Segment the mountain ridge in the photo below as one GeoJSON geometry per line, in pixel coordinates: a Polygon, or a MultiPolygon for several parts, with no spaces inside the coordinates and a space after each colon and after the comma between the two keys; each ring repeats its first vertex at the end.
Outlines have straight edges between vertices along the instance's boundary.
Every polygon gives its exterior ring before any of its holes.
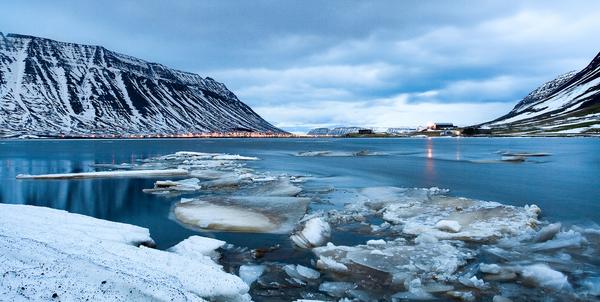
{"type": "Polygon", "coordinates": [[[0,127],[0,131],[7,135],[21,134],[46,135],[142,135],[248,131],[249,132],[285,133],[264,120],[248,106],[242,102],[223,84],[210,77],[202,77],[196,74],[169,68],[159,63],[154,63],[109,50],[101,46],[57,41],[28,35],[0,33],[0,127]]]}
{"type": "Polygon", "coordinates": [[[600,53],[598,53],[585,68],[577,72],[573,71],[559,76],[555,79],[545,83],[531,92],[508,113],[496,119],[476,126],[491,128],[494,134],[558,135],[563,134],[600,134],[600,53]]]}

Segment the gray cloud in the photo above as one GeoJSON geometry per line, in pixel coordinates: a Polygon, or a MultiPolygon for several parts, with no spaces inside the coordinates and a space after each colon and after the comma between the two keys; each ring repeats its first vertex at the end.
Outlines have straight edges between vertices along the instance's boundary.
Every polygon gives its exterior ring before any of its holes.
{"type": "Polygon", "coordinates": [[[600,41],[596,37],[600,21],[600,1],[517,1],[510,3],[503,1],[236,1],[63,1],[53,1],[5,1],[0,12],[0,30],[41,36],[67,41],[102,45],[108,48],[176,68],[214,77],[224,82],[240,97],[268,119],[281,126],[302,129],[315,125],[374,124],[385,126],[412,125],[439,118],[465,124],[479,121],[499,115],[530,90],[561,73],[583,67],[600,49],[600,41]]]}

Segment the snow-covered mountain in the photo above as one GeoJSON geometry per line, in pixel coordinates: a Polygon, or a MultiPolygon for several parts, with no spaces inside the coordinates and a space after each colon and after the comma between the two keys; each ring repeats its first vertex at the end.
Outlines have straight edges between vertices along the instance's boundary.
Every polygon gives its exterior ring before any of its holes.
{"type": "Polygon", "coordinates": [[[530,93],[507,114],[493,121],[480,125],[492,128],[494,133],[501,134],[538,134],[542,135],[565,134],[600,134],[600,52],[586,68],[578,72],[570,72],[544,84],[530,93]]]}
{"type": "Polygon", "coordinates": [[[248,131],[280,133],[284,132],[268,123],[242,102],[222,84],[209,77],[203,78],[198,75],[171,69],[160,64],[152,63],[108,50],[103,47],[60,42],[48,39],[15,34],[0,34],[0,135],[28,134],[41,135],[77,135],[96,134],[103,135],[166,134],[248,131]]]}

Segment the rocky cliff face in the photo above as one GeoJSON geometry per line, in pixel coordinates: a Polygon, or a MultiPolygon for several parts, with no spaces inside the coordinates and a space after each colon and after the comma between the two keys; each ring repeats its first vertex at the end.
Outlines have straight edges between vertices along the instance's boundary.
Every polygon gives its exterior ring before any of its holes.
{"type": "Polygon", "coordinates": [[[203,78],[198,75],[171,69],[159,64],[148,62],[108,50],[103,47],[60,42],[36,37],[12,34],[4,35],[0,33],[0,131],[5,134],[63,135],[76,135],[95,134],[102,135],[169,134],[246,131],[282,133],[283,131],[271,125],[254,112],[222,84],[209,77],[203,78]]]}
{"type": "Polygon", "coordinates": [[[578,72],[571,72],[560,76],[556,79],[546,83],[533,91],[520,102],[507,114],[493,121],[480,125],[492,128],[495,133],[516,134],[600,134],[600,54],[598,54],[587,67],[578,72]]]}

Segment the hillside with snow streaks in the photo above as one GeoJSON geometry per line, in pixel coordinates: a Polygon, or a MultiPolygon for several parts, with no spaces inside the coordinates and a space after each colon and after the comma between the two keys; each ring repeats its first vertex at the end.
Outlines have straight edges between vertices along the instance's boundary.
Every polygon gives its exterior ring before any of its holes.
{"type": "Polygon", "coordinates": [[[269,124],[240,100],[222,84],[209,77],[203,78],[198,75],[171,69],[160,64],[148,62],[108,50],[103,47],[60,42],[48,39],[22,35],[0,33],[0,135],[32,134],[37,135],[111,135],[170,134],[247,131],[280,133],[284,132],[269,124]]]}
{"type": "Polygon", "coordinates": [[[570,72],[542,85],[527,96],[520,102],[507,114],[493,121],[480,125],[492,128],[494,133],[499,134],[557,135],[568,134],[600,134],[600,54],[598,54],[587,67],[578,72],[570,72]]]}

